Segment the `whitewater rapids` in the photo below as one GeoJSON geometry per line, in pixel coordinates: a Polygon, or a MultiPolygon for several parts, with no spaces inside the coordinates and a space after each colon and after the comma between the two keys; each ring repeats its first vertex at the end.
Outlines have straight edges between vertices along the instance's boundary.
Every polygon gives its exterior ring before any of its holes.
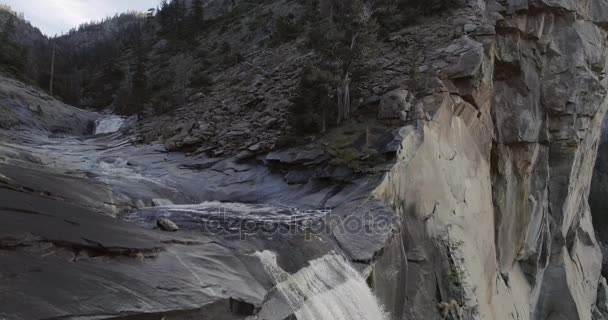
{"type": "Polygon", "coordinates": [[[95,130],[94,134],[103,134],[117,132],[123,125],[125,121],[124,117],[113,115],[105,116],[100,118],[95,121],[95,130]]]}
{"type": "Polygon", "coordinates": [[[360,273],[351,266],[341,255],[331,253],[317,259],[311,260],[308,266],[303,268],[294,274],[290,274],[278,266],[276,254],[268,250],[254,253],[262,262],[267,272],[272,278],[280,294],[299,320],[384,320],[388,319],[385,313],[360,273]]]}

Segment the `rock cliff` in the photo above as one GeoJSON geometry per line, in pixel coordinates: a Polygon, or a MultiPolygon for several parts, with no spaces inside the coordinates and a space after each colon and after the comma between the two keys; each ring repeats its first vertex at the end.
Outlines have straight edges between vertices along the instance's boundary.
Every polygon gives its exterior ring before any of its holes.
{"type": "MultiPolygon", "coordinates": [[[[408,319],[439,318],[433,307],[437,304],[457,319],[591,319],[596,301],[601,267],[601,251],[595,236],[587,199],[606,105],[606,33],[601,12],[606,5],[599,1],[526,1],[480,2],[470,1],[469,5],[477,13],[476,20],[463,25],[467,37],[475,42],[463,49],[464,40],[458,39],[437,50],[443,53],[458,52],[456,63],[444,60],[445,70],[437,70],[444,87],[424,109],[435,110],[430,121],[416,124],[404,139],[394,168],[375,192],[402,217],[400,240],[393,244],[378,261],[374,273],[376,288],[396,317],[408,319]]],[[[607,316],[596,309],[595,317],[602,320],[607,316]]],[[[440,66],[436,60],[427,63],[440,66]]]]}

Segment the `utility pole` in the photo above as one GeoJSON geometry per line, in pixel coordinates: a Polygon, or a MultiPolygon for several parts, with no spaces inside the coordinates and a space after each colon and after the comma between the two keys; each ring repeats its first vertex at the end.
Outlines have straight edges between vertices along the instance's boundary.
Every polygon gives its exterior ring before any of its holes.
{"type": "Polygon", "coordinates": [[[54,41],[53,46],[51,64],[50,81],[50,85],[49,92],[50,90],[50,95],[53,96],[53,82],[54,78],[55,60],[56,44],[54,41]]]}

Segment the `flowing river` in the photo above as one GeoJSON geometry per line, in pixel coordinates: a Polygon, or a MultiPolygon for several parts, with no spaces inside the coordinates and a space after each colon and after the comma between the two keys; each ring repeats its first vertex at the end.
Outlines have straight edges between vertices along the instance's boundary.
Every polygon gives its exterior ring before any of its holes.
{"type": "MultiPolygon", "coordinates": [[[[214,238],[216,230],[202,229],[204,222],[221,219],[220,224],[244,220],[277,225],[285,225],[323,218],[329,214],[329,210],[319,208],[298,189],[288,186],[281,180],[275,177],[263,166],[248,165],[197,155],[187,156],[177,153],[167,153],[161,145],[139,145],[134,143],[135,137],[123,132],[134,124],[127,119],[112,115],[106,115],[95,120],[94,136],[55,136],[39,130],[0,130],[0,170],[0,181],[11,183],[29,179],[27,173],[33,172],[36,188],[44,189],[43,194],[87,207],[101,215],[111,216],[151,230],[159,218],[170,218],[184,230],[214,238]]],[[[256,303],[267,319],[281,319],[291,314],[302,320],[328,320],[341,319],[380,320],[386,317],[362,274],[331,246],[320,241],[321,254],[302,260],[299,267],[283,268],[277,260],[281,250],[298,251],[300,247],[286,248],[285,243],[270,236],[263,239],[272,248],[245,253],[242,259],[255,259],[274,288],[269,290],[274,292],[282,307],[280,312],[263,300],[256,303]]],[[[170,250],[178,259],[173,262],[184,266],[203,283],[205,273],[197,263],[186,261],[183,255],[170,250]]],[[[212,297],[224,297],[231,289],[219,291],[202,286],[199,290],[212,297]]],[[[242,224],[235,223],[225,227],[237,232],[242,224]]],[[[238,242],[245,248],[251,245],[246,242],[238,242]]]]}

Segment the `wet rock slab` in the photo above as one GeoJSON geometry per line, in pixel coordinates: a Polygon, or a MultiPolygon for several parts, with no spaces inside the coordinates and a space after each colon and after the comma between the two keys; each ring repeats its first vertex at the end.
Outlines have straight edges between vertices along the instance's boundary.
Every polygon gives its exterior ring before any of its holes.
{"type": "Polygon", "coordinates": [[[159,231],[147,230],[118,220],[93,213],[84,208],[0,188],[0,202],[6,204],[0,208],[0,275],[3,285],[0,295],[0,318],[15,319],[37,319],[61,317],[67,319],[87,319],[144,314],[194,310],[208,307],[224,314],[224,319],[239,319],[241,315],[230,312],[230,300],[260,306],[266,292],[265,285],[255,279],[254,274],[259,277],[255,260],[231,247],[199,235],[194,238],[183,237],[167,237],[159,231]]]}
{"type": "MultiPolygon", "coordinates": [[[[266,301],[275,284],[255,252],[268,251],[276,254],[278,267],[288,273],[296,273],[314,260],[336,251],[356,260],[369,261],[383,247],[389,236],[387,232],[350,236],[327,229],[308,232],[298,222],[315,217],[307,211],[294,220],[285,219],[294,212],[290,208],[248,204],[234,204],[253,215],[243,216],[244,211],[232,210],[225,222],[249,222],[255,216],[262,225],[273,224],[283,231],[292,229],[298,232],[265,232],[244,234],[239,229],[237,233],[220,233],[199,228],[202,217],[213,218],[213,214],[202,215],[196,211],[188,213],[182,206],[170,205],[133,211],[128,222],[95,212],[83,202],[56,196],[68,193],[76,185],[58,184],[57,176],[28,170],[8,170],[15,167],[0,166],[0,252],[0,275],[3,285],[0,295],[0,318],[15,319],[96,319],[105,318],[128,319],[243,319],[263,309],[274,308],[276,302],[266,301]],[[177,224],[180,230],[176,232],[163,232],[154,228],[157,220],[167,217],[177,224]]],[[[329,216],[336,218],[353,214],[358,215],[377,209],[372,201],[369,205],[357,206],[358,200],[374,183],[347,186],[325,202],[336,207],[329,216]],[[346,207],[339,203],[352,203],[346,207]]],[[[280,308],[290,310],[283,301],[280,308]]],[[[216,206],[229,206],[218,202],[216,206]]]]}

